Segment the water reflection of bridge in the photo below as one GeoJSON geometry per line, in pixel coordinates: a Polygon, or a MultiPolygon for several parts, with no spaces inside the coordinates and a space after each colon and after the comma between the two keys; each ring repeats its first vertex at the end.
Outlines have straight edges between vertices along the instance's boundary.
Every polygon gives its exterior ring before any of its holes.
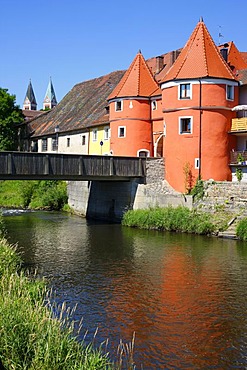
{"type": "Polygon", "coordinates": [[[146,172],[146,158],[88,155],[70,154],[48,153],[12,152],[0,152],[0,180],[77,180],[84,181],[89,180],[112,181],[127,181],[136,178],[145,178],[146,172]]]}

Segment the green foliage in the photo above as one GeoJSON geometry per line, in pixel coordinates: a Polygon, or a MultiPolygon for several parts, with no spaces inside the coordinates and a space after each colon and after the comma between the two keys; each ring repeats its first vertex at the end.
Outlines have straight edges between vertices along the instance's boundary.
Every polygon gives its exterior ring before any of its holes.
{"type": "MultiPolygon", "coordinates": [[[[107,354],[103,354],[102,347],[98,350],[94,349],[92,344],[86,346],[82,343],[77,342],[74,332],[74,323],[70,321],[70,316],[71,310],[67,309],[64,304],[60,309],[60,317],[56,319],[47,303],[47,289],[44,281],[35,280],[25,276],[22,271],[18,274],[14,271],[19,262],[19,258],[15,253],[14,249],[7,245],[6,240],[0,240],[0,334],[0,359],[5,369],[20,369],[33,370],[40,369],[44,370],[59,369],[67,370],[76,369],[88,370],[92,369],[111,369],[112,367],[107,354]]],[[[59,309],[55,307],[56,311],[59,309]]]]}
{"type": "Polygon", "coordinates": [[[127,211],[124,215],[122,222],[123,225],[128,226],[141,228],[146,229],[150,229],[171,231],[192,233],[201,234],[211,234],[216,231],[215,225],[211,215],[206,213],[201,213],[195,210],[189,210],[188,208],[180,206],[176,208],[171,207],[143,210],[127,211]]]}
{"type": "Polygon", "coordinates": [[[242,163],[244,160],[244,158],[242,154],[240,152],[237,157],[237,161],[238,163],[242,163]]]}
{"type": "Polygon", "coordinates": [[[0,205],[4,207],[20,207],[36,209],[58,210],[62,209],[67,202],[67,187],[65,182],[59,181],[0,181],[0,205]]]}
{"type": "Polygon", "coordinates": [[[203,180],[202,180],[198,178],[195,185],[192,190],[190,194],[193,195],[194,200],[199,200],[203,198],[204,194],[204,185],[203,180]]]}
{"type": "Polygon", "coordinates": [[[241,240],[246,241],[247,241],[247,218],[245,218],[241,220],[238,224],[236,230],[236,234],[241,240]]]}
{"type": "Polygon", "coordinates": [[[192,167],[190,163],[188,162],[186,162],[183,168],[183,172],[185,177],[185,193],[189,195],[193,187],[194,178],[193,177],[192,171],[192,167]]]}
{"type": "Polygon", "coordinates": [[[18,143],[18,132],[17,127],[20,123],[24,122],[24,117],[21,110],[15,103],[15,96],[9,94],[7,89],[0,88],[0,151],[9,150],[13,150],[17,149],[18,143]]]}
{"type": "Polygon", "coordinates": [[[236,176],[239,183],[242,179],[243,177],[243,174],[242,169],[238,168],[236,170],[236,176]]]}

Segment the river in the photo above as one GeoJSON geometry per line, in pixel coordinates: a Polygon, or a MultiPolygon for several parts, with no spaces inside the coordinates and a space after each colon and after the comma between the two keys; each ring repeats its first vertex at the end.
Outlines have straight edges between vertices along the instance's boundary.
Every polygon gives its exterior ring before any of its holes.
{"type": "Polygon", "coordinates": [[[97,222],[91,222],[79,217],[62,213],[44,212],[29,212],[17,214],[6,213],[4,218],[8,239],[13,243],[18,242],[18,249],[27,265],[38,270],[38,273],[49,278],[55,292],[55,299],[58,304],[64,301],[71,307],[78,305],[72,319],[78,320],[83,316],[83,333],[88,330],[86,341],[91,341],[97,327],[96,345],[109,338],[108,348],[114,357],[119,340],[130,342],[134,332],[136,336],[134,354],[136,369],[247,369],[247,246],[244,242],[198,236],[131,229],[120,225],[97,222]]]}

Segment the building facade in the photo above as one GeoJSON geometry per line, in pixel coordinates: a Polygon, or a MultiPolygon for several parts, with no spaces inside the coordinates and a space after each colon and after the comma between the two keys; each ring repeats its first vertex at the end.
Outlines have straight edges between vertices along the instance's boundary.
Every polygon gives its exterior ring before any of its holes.
{"type": "Polygon", "coordinates": [[[180,49],[146,60],[139,50],[127,71],[119,71],[76,85],[52,111],[30,121],[31,140],[38,143],[38,151],[52,151],[102,155],[158,157],[165,157],[165,170],[164,177],[173,188],[181,192],[190,190],[198,178],[225,181],[236,180],[236,170],[240,164],[237,158],[240,151],[242,155],[241,168],[243,180],[247,179],[246,163],[247,155],[247,53],[239,52],[233,41],[217,47],[214,42],[202,18],[196,26],[184,47],[180,49]],[[47,141],[51,143],[46,146],[40,143],[47,141]]]}

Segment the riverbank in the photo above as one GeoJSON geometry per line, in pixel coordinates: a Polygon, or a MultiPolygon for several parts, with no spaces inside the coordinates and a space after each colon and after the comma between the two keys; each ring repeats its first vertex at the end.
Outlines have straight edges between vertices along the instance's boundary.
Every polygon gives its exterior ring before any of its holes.
{"type": "Polygon", "coordinates": [[[214,213],[202,212],[195,209],[189,210],[188,208],[180,206],[175,208],[170,206],[171,207],[159,208],[154,208],[142,210],[131,210],[126,212],[121,223],[125,226],[135,227],[143,229],[149,229],[165,231],[170,231],[190,233],[205,235],[213,235],[217,236],[220,231],[226,230],[233,216],[231,213],[216,211],[214,213]]]}
{"type": "Polygon", "coordinates": [[[15,251],[13,247],[9,245],[5,239],[1,237],[0,242],[0,326],[1,333],[0,338],[0,367],[4,369],[40,369],[44,370],[59,369],[83,369],[87,370],[94,369],[113,369],[107,354],[103,354],[101,350],[94,349],[92,345],[85,346],[77,341],[74,331],[74,325],[69,320],[69,314],[70,310],[63,305],[60,311],[60,315],[59,319],[55,318],[52,312],[55,308],[49,306],[48,292],[45,281],[31,278],[25,275],[21,268],[22,261],[15,251]]]}
{"type": "Polygon", "coordinates": [[[9,207],[13,208],[51,210],[60,210],[64,208],[68,207],[67,202],[68,199],[67,194],[67,187],[66,182],[62,181],[44,181],[46,180],[38,181],[34,180],[30,181],[5,180],[0,182],[0,206],[3,207],[9,208],[9,207]]]}

